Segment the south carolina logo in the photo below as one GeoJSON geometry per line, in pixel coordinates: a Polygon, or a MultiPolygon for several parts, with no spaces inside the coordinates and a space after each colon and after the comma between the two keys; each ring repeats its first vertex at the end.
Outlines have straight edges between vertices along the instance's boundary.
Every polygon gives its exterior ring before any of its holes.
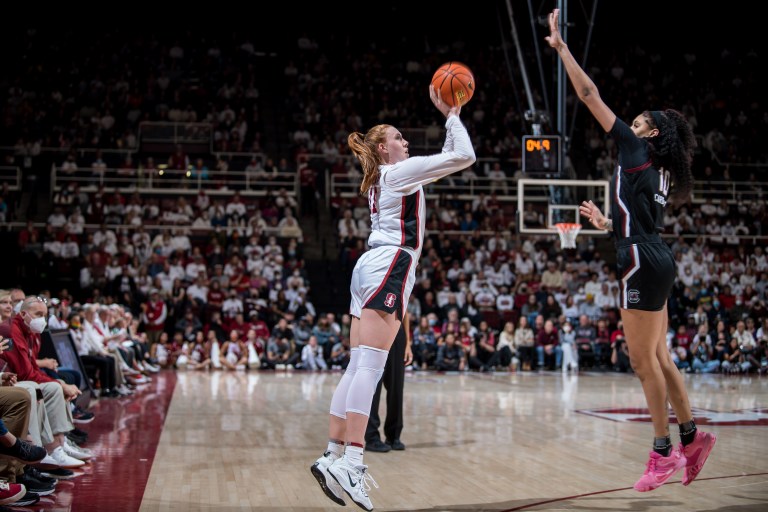
{"type": "Polygon", "coordinates": [[[384,301],[384,305],[389,308],[390,308],[394,307],[396,299],[396,295],[392,293],[388,293],[384,301]]]}
{"type": "Polygon", "coordinates": [[[628,289],[628,302],[629,302],[634,304],[639,302],[640,300],[640,294],[639,290],[634,289],[630,289],[629,291],[628,289]]]}

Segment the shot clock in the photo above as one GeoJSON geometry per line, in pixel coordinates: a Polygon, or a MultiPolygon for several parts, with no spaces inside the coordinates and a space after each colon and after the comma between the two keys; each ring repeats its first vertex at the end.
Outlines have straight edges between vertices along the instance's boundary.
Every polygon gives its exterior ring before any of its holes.
{"type": "Polygon", "coordinates": [[[527,135],[522,137],[522,172],[526,175],[559,175],[561,171],[561,137],[558,135],[527,135]]]}

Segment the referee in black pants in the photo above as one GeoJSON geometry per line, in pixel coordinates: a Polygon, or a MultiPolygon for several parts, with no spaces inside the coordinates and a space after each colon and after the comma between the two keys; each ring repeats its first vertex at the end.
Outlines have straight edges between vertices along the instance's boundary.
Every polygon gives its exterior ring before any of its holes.
{"type": "Polygon", "coordinates": [[[411,336],[409,328],[408,313],[407,313],[389,352],[383,375],[378,384],[373,399],[365,436],[366,443],[365,450],[375,452],[387,452],[391,450],[404,450],[405,446],[399,438],[403,428],[403,398],[405,367],[412,363],[411,336]],[[385,443],[381,439],[379,429],[381,422],[379,415],[379,404],[383,385],[387,391],[387,410],[384,425],[385,443]]]}

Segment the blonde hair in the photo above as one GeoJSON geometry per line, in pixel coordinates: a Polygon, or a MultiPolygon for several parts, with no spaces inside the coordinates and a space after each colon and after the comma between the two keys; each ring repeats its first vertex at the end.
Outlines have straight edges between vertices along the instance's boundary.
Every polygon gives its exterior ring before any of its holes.
{"type": "Polygon", "coordinates": [[[4,299],[6,297],[10,297],[12,291],[4,289],[0,289],[0,299],[4,299]]]}
{"type": "Polygon", "coordinates": [[[385,144],[387,139],[387,130],[393,126],[386,124],[381,124],[373,127],[364,135],[359,132],[352,132],[348,137],[348,145],[353,153],[360,163],[363,171],[363,179],[360,186],[360,191],[361,195],[366,195],[371,187],[378,183],[380,173],[379,166],[385,163],[377,148],[378,144],[385,144]]]}

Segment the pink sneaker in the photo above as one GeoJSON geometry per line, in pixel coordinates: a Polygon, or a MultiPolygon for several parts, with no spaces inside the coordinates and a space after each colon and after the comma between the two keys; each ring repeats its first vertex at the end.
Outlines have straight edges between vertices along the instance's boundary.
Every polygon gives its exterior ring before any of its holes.
{"type": "Polygon", "coordinates": [[[634,489],[640,492],[645,492],[653,490],[662,485],[678,471],[684,467],[686,463],[686,459],[678,449],[673,449],[669,457],[664,457],[656,452],[651,450],[649,460],[647,463],[646,470],[642,477],[634,484],[634,489]]]}
{"type": "Polygon", "coordinates": [[[697,431],[694,441],[686,446],[680,445],[680,450],[686,459],[686,465],[682,481],[683,485],[687,486],[695,479],[701,470],[716,442],[716,437],[714,434],[697,431]]]}

